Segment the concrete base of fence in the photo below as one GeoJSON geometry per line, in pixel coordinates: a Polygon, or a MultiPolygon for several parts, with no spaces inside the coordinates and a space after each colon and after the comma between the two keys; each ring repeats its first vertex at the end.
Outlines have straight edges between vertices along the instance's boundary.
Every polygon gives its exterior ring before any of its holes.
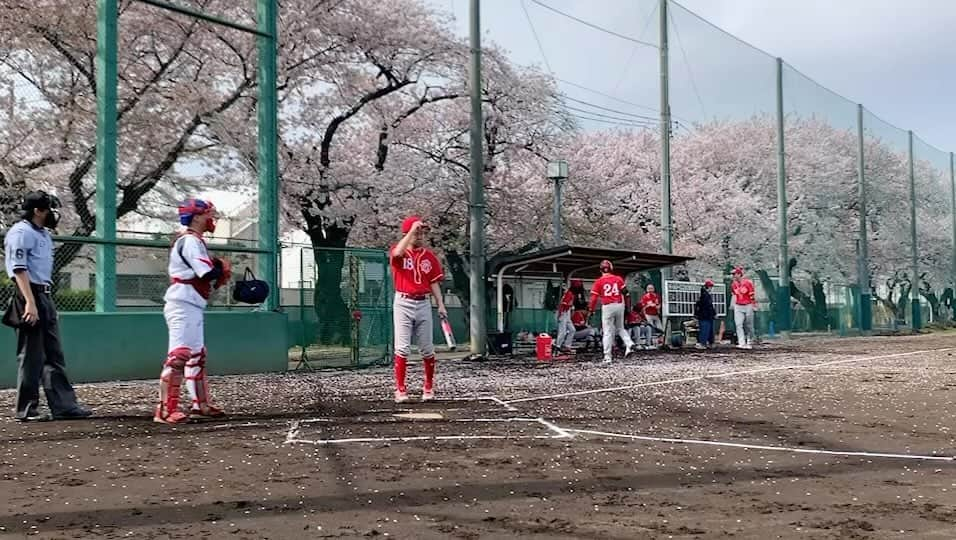
{"type": "MultiPolygon", "coordinates": [[[[60,313],[60,323],[68,373],[73,383],[157,378],[167,351],[167,332],[162,312],[125,313],[60,313]]],[[[269,312],[207,312],[205,326],[209,373],[215,375],[286,371],[289,346],[286,327],[287,322],[285,313],[269,312]]],[[[16,337],[14,331],[0,326],[0,358],[8,359],[0,370],[0,388],[13,388],[16,383],[16,337]]]]}

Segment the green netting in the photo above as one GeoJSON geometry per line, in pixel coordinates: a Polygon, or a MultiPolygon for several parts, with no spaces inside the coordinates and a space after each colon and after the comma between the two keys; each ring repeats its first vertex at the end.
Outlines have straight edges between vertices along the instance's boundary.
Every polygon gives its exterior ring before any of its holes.
{"type": "Polygon", "coordinates": [[[788,219],[788,236],[791,271],[792,331],[826,331],[859,329],[859,318],[855,312],[858,303],[848,291],[858,283],[857,247],[859,236],[858,151],[857,105],[812,81],[787,64],[782,69],[785,122],[786,187],[789,204],[788,219]]]}
{"type": "Polygon", "coordinates": [[[693,280],[712,279],[729,283],[731,266],[743,266],[757,286],[760,306],[756,324],[766,332],[771,331],[776,306],[777,264],[777,200],[775,106],[775,59],[726,33],[678,5],[671,3],[669,22],[670,50],[670,101],[675,124],[671,141],[671,160],[674,219],[675,253],[692,255],[697,259],[688,266],[688,277],[693,280]]]}
{"type": "Polygon", "coordinates": [[[937,149],[914,136],[914,167],[916,186],[917,236],[919,271],[918,289],[920,296],[923,324],[952,321],[953,279],[954,275],[953,228],[951,200],[951,187],[949,164],[949,154],[937,149]]]}
{"type": "Polygon", "coordinates": [[[864,157],[866,184],[869,245],[869,261],[873,299],[873,328],[895,328],[912,324],[912,313],[910,299],[911,275],[910,195],[908,167],[908,136],[907,132],[888,124],[868,111],[864,111],[864,157]]]}
{"type": "Polygon", "coordinates": [[[387,362],[390,356],[392,333],[392,302],[393,292],[386,253],[379,250],[345,249],[314,249],[310,246],[291,246],[283,249],[281,305],[289,318],[289,339],[294,346],[290,353],[290,360],[299,363],[305,362],[312,367],[360,367],[387,362]]]}

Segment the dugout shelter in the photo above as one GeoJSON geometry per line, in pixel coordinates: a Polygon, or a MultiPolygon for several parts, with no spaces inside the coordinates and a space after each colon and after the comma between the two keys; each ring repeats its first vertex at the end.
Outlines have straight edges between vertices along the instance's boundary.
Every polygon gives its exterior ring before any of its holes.
{"type": "Polygon", "coordinates": [[[574,278],[593,279],[599,276],[599,265],[602,260],[610,260],[614,266],[614,272],[623,276],[633,273],[649,271],[681,264],[694,259],[692,257],[625,250],[567,245],[562,245],[523,254],[494,258],[489,261],[489,273],[496,285],[497,333],[504,333],[504,281],[506,277],[513,278],[546,274],[561,275],[564,282],[574,278]]]}

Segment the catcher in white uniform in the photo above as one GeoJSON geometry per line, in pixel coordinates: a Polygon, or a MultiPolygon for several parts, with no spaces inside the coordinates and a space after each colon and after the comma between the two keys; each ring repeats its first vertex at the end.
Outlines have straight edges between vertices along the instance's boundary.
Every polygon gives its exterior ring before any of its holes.
{"type": "Polygon", "coordinates": [[[155,411],[154,422],[176,424],[187,422],[191,416],[210,417],[223,417],[225,413],[211,403],[205,369],[206,351],[204,344],[203,313],[213,288],[219,289],[231,278],[231,267],[227,260],[209,257],[203,234],[215,231],[215,208],[211,202],[192,198],[179,207],[180,223],[187,227],[172,246],[168,268],[171,283],[165,295],[164,314],[169,334],[168,354],[161,374],[159,403],[155,411]],[[180,387],[184,377],[192,401],[189,416],[179,409],[180,387]]]}

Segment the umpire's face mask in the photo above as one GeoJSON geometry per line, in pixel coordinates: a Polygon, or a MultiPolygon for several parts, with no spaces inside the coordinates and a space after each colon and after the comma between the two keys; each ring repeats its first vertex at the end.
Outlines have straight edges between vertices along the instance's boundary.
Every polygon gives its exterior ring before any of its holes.
{"type": "Polygon", "coordinates": [[[50,195],[50,204],[45,217],[44,226],[49,229],[56,229],[60,219],[60,215],[58,211],[60,207],[60,201],[56,196],[50,195]]]}

